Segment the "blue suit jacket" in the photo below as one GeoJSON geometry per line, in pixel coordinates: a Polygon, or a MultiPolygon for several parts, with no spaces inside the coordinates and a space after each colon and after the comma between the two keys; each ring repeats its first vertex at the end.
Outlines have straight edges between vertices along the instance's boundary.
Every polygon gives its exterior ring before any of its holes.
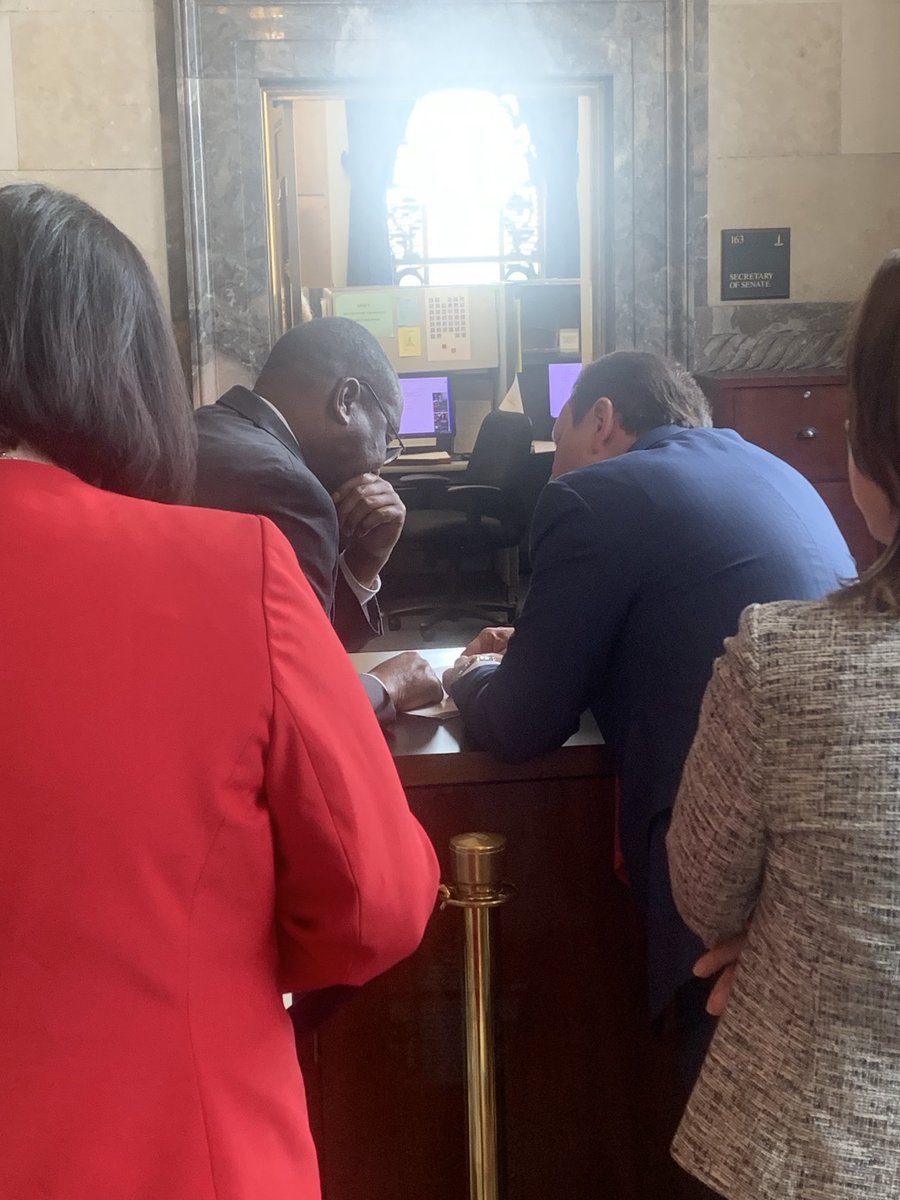
{"type": "Polygon", "coordinates": [[[473,668],[451,691],[476,742],[507,760],[522,760],[561,745],[577,728],[581,713],[589,707],[616,759],[621,791],[620,836],[628,873],[647,924],[651,1012],[655,1015],[690,974],[701,945],[678,918],[670,893],[664,838],[682,767],[696,728],[702,696],[725,637],[736,632],[740,612],[752,602],[820,597],[856,573],[847,546],[818,492],[791,467],[731,431],[664,426],[645,433],[625,455],[569,473],[548,484],[540,497],[532,527],[532,582],[502,665],[473,668]]]}

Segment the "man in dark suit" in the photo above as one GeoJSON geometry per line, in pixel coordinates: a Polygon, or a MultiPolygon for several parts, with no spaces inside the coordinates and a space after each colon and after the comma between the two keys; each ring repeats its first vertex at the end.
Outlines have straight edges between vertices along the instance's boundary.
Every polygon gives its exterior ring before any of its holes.
{"type": "MultiPolygon", "coordinates": [[[[268,516],[289,539],[303,570],[348,651],[358,649],[382,630],[377,598],[381,573],[402,531],[406,510],[393,488],[379,473],[395,441],[403,407],[397,376],[378,341],[358,323],[342,318],[327,318],[302,324],[285,334],[273,348],[252,390],[236,385],[216,402],[197,411],[198,465],[194,500],[197,505],[268,516]]],[[[361,679],[380,718],[441,699],[440,682],[419,656],[404,654],[389,660],[361,679]]]]}
{"type": "Polygon", "coordinates": [[[578,726],[582,711],[590,708],[616,760],[621,792],[620,839],[629,879],[647,928],[650,1012],[655,1018],[677,997],[683,1073],[689,1078],[699,1067],[712,1026],[704,1011],[707,984],[692,979],[692,965],[704,948],[680,920],[672,901],[664,843],[680,773],[697,724],[702,696],[725,637],[736,632],[740,612],[750,603],[822,596],[856,571],[843,538],[816,490],[791,467],[728,430],[713,430],[705,398],[687,373],[655,355],[623,352],[607,356],[584,369],[556,424],[553,478],[540,497],[532,527],[532,581],[516,630],[485,630],[443,680],[477,742],[507,760],[522,760],[562,745],[578,726]]]}

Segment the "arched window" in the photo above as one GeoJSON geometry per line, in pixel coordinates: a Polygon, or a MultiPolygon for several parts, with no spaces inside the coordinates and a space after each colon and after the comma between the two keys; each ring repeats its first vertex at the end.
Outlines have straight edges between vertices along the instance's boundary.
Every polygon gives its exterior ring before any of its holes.
{"type": "Polygon", "coordinates": [[[455,89],[432,92],[418,101],[408,121],[405,138],[397,153],[393,182],[388,192],[388,216],[395,281],[402,285],[443,285],[472,284],[541,277],[542,269],[540,195],[532,179],[534,155],[529,129],[522,119],[516,97],[477,90],[455,89]]]}

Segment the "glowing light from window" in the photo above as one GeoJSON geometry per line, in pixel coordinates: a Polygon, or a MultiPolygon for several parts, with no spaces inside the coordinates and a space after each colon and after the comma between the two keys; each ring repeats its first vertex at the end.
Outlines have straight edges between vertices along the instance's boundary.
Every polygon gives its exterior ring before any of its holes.
{"type": "Polygon", "coordinates": [[[418,199],[427,212],[429,258],[497,256],[500,214],[514,192],[529,182],[528,129],[514,121],[509,109],[516,110],[515,98],[498,96],[487,91],[455,89],[430,93],[417,102],[408,122],[405,144],[398,153],[393,187],[418,199]]]}

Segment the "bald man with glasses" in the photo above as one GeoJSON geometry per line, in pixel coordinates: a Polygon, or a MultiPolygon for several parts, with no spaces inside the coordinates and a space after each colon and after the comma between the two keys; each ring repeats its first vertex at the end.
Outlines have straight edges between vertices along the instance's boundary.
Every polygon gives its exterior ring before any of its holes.
{"type": "MultiPolygon", "coordinates": [[[[288,538],[307,578],[322,603],[346,649],[358,650],[382,630],[377,598],[381,573],[400,537],[405,517],[405,506],[379,471],[403,451],[398,431],[403,406],[398,377],[377,340],[361,325],[345,318],[333,317],[307,322],[289,331],[275,344],[252,390],[236,385],[216,402],[197,411],[198,467],[194,500],[197,505],[268,516],[288,538]]],[[[399,655],[361,678],[380,719],[441,699],[440,681],[417,655],[399,655]]]]}

